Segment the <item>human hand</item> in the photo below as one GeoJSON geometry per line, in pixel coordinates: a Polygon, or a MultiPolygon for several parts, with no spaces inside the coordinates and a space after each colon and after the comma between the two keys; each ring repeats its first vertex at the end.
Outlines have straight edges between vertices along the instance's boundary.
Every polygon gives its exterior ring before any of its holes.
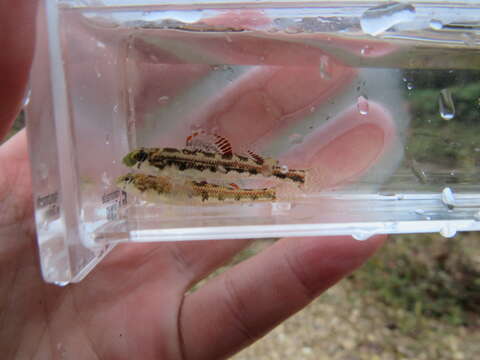
{"type": "MultiPolygon", "coordinates": [[[[62,359],[212,359],[223,358],[252,343],[277,324],[305,306],[317,296],[363,263],[382,244],[382,237],[375,237],[362,242],[343,237],[281,239],[268,249],[210,280],[196,291],[186,295],[190,288],[249,244],[248,240],[190,242],[174,243],[120,245],[81,283],[61,288],[44,283],[40,276],[35,239],[26,135],[22,132],[0,147],[0,348],[5,358],[62,359]]],[[[10,6],[8,11],[0,11],[0,22],[6,26],[0,34],[1,49],[10,49],[0,57],[0,77],[2,84],[9,83],[9,87],[1,89],[0,137],[8,130],[20,106],[25,87],[31,57],[34,10],[29,0],[13,2],[2,0],[0,10],[10,6]]],[[[335,177],[335,183],[347,180],[364,171],[373,158],[373,153],[381,151],[386,143],[371,141],[362,144],[354,130],[329,139],[328,146],[316,150],[316,159],[329,160],[326,155],[353,141],[361,151],[342,166],[343,175],[335,177]]],[[[374,132],[388,132],[379,118],[374,132]]],[[[363,134],[368,138],[370,128],[363,128],[363,134]]],[[[320,132],[317,138],[327,135],[320,132]]]]}

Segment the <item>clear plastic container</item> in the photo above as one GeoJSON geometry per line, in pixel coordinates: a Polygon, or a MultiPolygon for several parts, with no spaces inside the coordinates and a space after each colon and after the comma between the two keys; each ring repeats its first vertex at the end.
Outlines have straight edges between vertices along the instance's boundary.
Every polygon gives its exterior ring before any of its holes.
{"type": "Polygon", "coordinates": [[[446,236],[480,229],[479,167],[480,159],[480,3],[427,2],[407,3],[316,1],[241,1],[61,0],[42,2],[38,18],[37,45],[31,79],[31,98],[26,108],[41,264],[45,281],[61,284],[80,281],[116,243],[351,234],[360,241],[376,234],[439,232],[446,236]]]}

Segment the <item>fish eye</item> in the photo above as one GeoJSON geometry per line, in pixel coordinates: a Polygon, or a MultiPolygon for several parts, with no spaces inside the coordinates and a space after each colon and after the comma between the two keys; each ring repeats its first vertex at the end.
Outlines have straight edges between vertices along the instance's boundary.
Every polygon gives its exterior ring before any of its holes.
{"type": "Polygon", "coordinates": [[[134,155],[134,159],[138,161],[139,162],[143,162],[147,160],[148,156],[147,152],[146,152],[142,149],[141,149],[134,155]]]}

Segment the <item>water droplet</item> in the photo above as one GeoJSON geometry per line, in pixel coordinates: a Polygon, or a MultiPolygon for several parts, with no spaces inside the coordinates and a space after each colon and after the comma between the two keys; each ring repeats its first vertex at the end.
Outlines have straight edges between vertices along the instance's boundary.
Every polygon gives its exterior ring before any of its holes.
{"type": "Polygon", "coordinates": [[[373,233],[366,231],[357,231],[352,234],[352,237],[356,240],[363,241],[369,239],[372,235],[373,237],[373,233]]]}
{"type": "Polygon", "coordinates": [[[27,107],[29,105],[31,97],[31,89],[29,88],[25,94],[23,100],[23,107],[27,107]]]}
{"type": "Polygon", "coordinates": [[[282,165],[280,171],[283,174],[287,174],[289,170],[288,166],[286,165],[282,165]]]}
{"type": "Polygon", "coordinates": [[[447,206],[449,209],[453,209],[455,206],[455,198],[452,190],[448,187],[447,187],[442,190],[442,200],[443,204],[447,206]]]}
{"type": "Polygon", "coordinates": [[[450,120],[454,118],[455,114],[455,108],[453,100],[451,93],[449,89],[444,89],[440,91],[439,100],[439,106],[440,116],[445,120],[450,120]]]}
{"type": "Polygon", "coordinates": [[[373,7],[365,11],[361,16],[360,23],[363,32],[375,36],[389,29],[395,25],[411,21],[415,18],[415,9],[413,5],[405,3],[393,2],[373,7]]]}
{"type": "Polygon", "coordinates": [[[431,29],[436,30],[442,30],[443,28],[443,24],[440,20],[434,19],[432,19],[429,24],[431,29]]]}
{"type": "Polygon", "coordinates": [[[450,238],[455,236],[457,231],[454,225],[446,223],[440,230],[440,234],[443,236],[447,238],[450,238]]]}
{"type": "Polygon", "coordinates": [[[369,110],[369,103],[367,98],[363,96],[359,96],[357,100],[357,108],[360,114],[363,115],[367,115],[369,110]]]}
{"type": "Polygon", "coordinates": [[[290,144],[301,144],[303,142],[304,138],[304,136],[300,134],[292,134],[288,139],[290,144]]]}
{"type": "Polygon", "coordinates": [[[291,206],[292,207],[290,202],[272,202],[272,211],[275,212],[283,212],[291,210],[291,206]]]}

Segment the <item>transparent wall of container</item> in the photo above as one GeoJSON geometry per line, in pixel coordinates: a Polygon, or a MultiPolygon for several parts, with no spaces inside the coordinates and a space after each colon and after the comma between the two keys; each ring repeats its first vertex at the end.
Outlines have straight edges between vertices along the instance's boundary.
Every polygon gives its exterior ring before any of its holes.
{"type": "Polygon", "coordinates": [[[412,3],[314,2],[304,3],[296,1],[257,2],[119,1],[72,1],[44,2],[38,20],[37,49],[31,77],[31,99],[27,111],[39,243],[45,280],[62,284],[79,280],[118,242],[135,242],[348,234],[360,240],[379,233],[441,232],[444,236],[480,228],[479,164],[480,66],[480,3],[412,3]],[[157,173],[124,160],[126,155],[139,148],[171,150],[157,173]],[[117,181],[119,177],[130,173],[161,177],[167,194],[142,196],[150,189],[117,181]],[[247,159],[240,172],[232,163],[234,159],[215,140],[228,142],[234,154],[247,159]],[[213,153],[213,162],[206,163],[198,153],[213,153]],[[290,181],[297,174],[305,174],[305,183],[290,181]]]}

